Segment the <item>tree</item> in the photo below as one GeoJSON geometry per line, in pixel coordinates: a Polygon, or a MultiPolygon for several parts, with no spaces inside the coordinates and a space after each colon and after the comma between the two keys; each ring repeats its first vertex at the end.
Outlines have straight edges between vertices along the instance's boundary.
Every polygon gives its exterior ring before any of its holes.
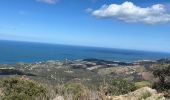
{"type": "Polygon", "coordinates": [[[158,91],[165,92],[166,95],[167,93],[166,97],[167,95],[169,98],[170,94],[169,92],[170,88],[170,65],[166,64],[163,64],[156,66],[153,72],[154,76],[159,78],[159,82],[155,82],[153,86],[153,88],[157,89],[158,91]]]}

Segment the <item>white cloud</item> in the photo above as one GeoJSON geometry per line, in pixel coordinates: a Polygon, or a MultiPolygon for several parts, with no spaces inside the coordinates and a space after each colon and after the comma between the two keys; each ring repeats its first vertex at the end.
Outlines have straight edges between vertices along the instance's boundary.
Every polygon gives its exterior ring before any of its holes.
{"type": "Polygon", "coordinates": [[[55,4],[59,1],[57,0],[36,0],[36,1],[45,3],[50,4],[55,4]]]}
{"type": "Polygon", "coordinates": [[[149,24],[153,24],[160,23],[169,22],[170,20],[170,14],[164,5],[160,4],[156,4],[151,6],[152,7],[147,7],[143,8],[135,5],[131,2],[125,2],[119,5],[118,4],[104,5],[100,8],[96,10],[94,10],[90,13],[94,16],[102,18],[116,18],[123,21],[128,22],[141,22],[149,24]]]}

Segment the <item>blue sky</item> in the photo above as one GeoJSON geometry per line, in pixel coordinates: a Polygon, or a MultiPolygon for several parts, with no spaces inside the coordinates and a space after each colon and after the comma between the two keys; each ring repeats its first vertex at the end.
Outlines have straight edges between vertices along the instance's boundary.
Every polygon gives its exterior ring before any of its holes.
{"type": "Polygon", "coordinates": [[[157,51],[170,52],[170,1],[166,0],[127,0],[129,1],[121,0],[0,0],[0,39],[11,40],[25,41],[40,42],[62,44],[78,45],[103,47],[116,48],[131,49],[142,50],[157,51]],[[128,10],[127,7],[131,9],[133,10],[128,10]]]}

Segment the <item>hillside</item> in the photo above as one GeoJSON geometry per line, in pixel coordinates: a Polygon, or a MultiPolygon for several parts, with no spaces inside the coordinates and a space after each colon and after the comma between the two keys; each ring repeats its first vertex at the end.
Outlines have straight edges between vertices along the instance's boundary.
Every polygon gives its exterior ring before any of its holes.
{"type": "MultiPolygon", "coordinates": [[[[52,99],[57,100],[57,98],[63,98],[66,100],[86,100],[90,98],[90,100],[94,100],[95,99],[100,100],[104,100],[110,98],[114,100],[142,100],[135,95],[143,95],[148,97],[147,100],[151,100],[150,98],[160,97],[160,100],[164,100],[164,96],[168,99],[170,95],[168,91],[170,90],[169,85],[170,80],[169,75],[170,69],[169,71],[170,60],[166,59],[162,59],[157,61],[149,61],[145,60],[143,61],[129,62],[107,61],[95,59],[83,59],[85,60],[67,61],[69,60],[63,61],[52,61],[31,63],[27,63],[5,64],[1,64],[0,67],[1,82],[0,83],[0,94],[3,100],[12,100],[10,99],[6,99],[6,96],[14,96],[19,94],[27,97],[28,98],[33,97],[32,100],[39,100],[40,98],[44,100],[52,99]],[[34,93],[36,95],[29,95],[33,91],[38,91],[39,85],[41,88],[39,89],[45,89],[39,91],[38,94],[45,90],[43,97],[34,93]],[[31,90],[28,89],[29,92],[23,92],[26,94],[21,94],[25,89],[26,87],[30,88],[29,83],[32,84],[39,84],[31,90]],[[144,90],[151,92],[152,93],[145,94],[144,90]],[[136,94],[136,91],[141,91],[141,94],[136,94]],[[12,85],[17,86],[17,87],[8,88],[12,85]],[[151,88],[155,88],[156,90],[152,90],[151,88]],[[161,79],[163,74],[164,79],[161,79]],[[147,88],[141,88],[143,87],[149,87],[147,88]],[[8,87],[7,83],[10,85],[8,87]],[[13,88],[13,90],[9,90],[13,88]],[[158,91],[159,93],[155,92],[158,91]],[[5,91],[8,90],[8,92],[5,91]]],[[[19,98],[15,100],[20,100],[19,98]]],[[[159,100],[158,98],[154,100],[159,100]]]]}

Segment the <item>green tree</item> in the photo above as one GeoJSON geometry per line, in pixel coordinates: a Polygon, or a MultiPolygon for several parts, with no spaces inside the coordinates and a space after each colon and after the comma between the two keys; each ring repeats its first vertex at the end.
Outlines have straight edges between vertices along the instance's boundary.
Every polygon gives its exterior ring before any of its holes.
{"type": "Polygon", "coordinates": [[[154,76],[159,78],[159,81],[154,83],[153,88],[154,88],[161,92],[164,92],[166,96],[170,97],[170,93],[168,92],[170,89],[170,65],[166,64],[160,64],[162,65],[155,66],[155,68],[153,72],[154,76]]]}

